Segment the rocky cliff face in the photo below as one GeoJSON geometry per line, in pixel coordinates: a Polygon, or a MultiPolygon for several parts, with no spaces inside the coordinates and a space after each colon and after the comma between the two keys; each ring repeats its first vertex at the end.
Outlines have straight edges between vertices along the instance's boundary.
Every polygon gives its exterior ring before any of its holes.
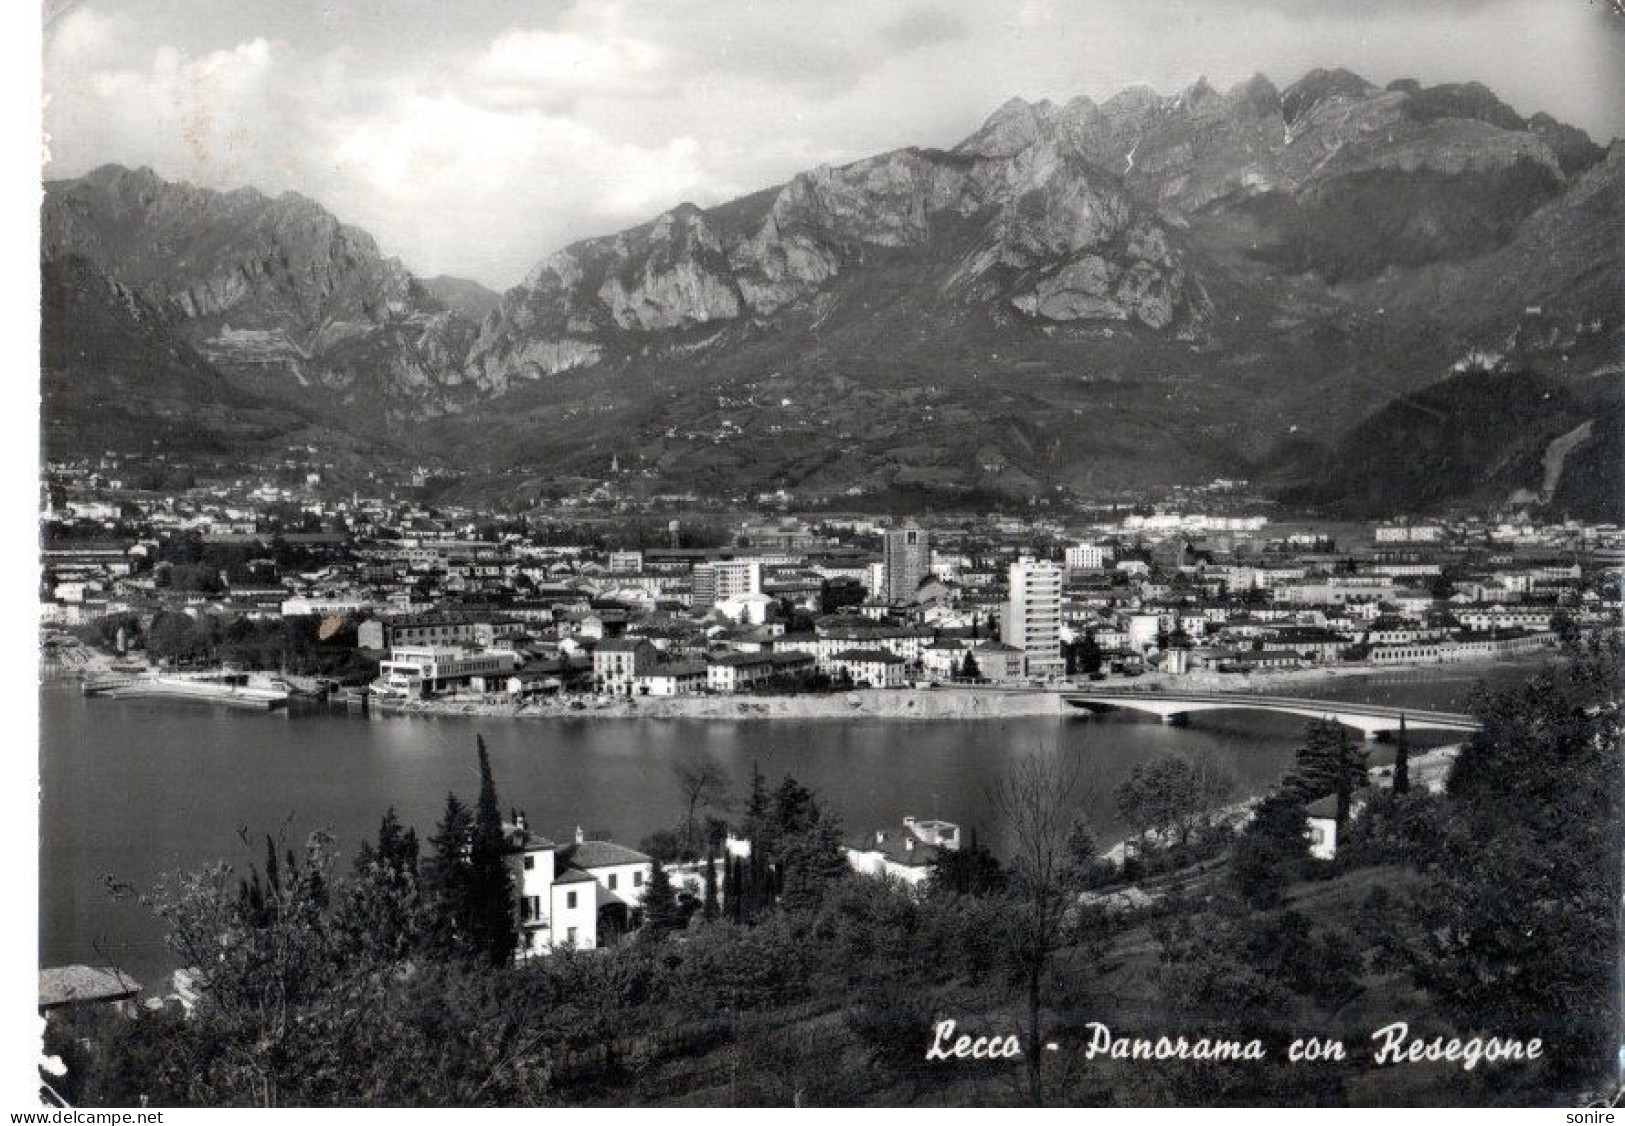
{"type": "Polygon", "coordinates": [[[453,386],[472,337],[472,324],[428,293],[395,259],[383,258],[370,234],[340,222],[314,202],[293,192],[270,198],[250,188],[221,193],[162,181],[149,170],[106,166],[76,180],[48,185],[42,219],[42,255],[47,262],[75,258],[87,261],[146,302],[221,372],[253,391],[305,400],[362,387],[381,409],[433,409],[441,386],[453,386]]]}
{"type": "Polygon", "coordinates": [[[1179,231],[1238,216],[1262,235],[1260,256],[1297,273],[1315,272],[1332,280],[1477,253],[1504,242],[1517,223],[1602,157],[1585,134],[1540,115],[1525,121],[1478,84],[1429,88],[1403,81],[1383,90],[1346,71],[1315,71],[1281,93],[1262,75],[1221,94],[1204,81],[1171,98],[1137,87],[1098,105],[1083,97],[1063,105],[1010,100],[951,153],[905,150],[796,176],[754,214],[726,225],[688,204],[639,229],[573,246],[538,266],[483,328],[473,359],[480,378],[493,388],[607,361],[670,330],[764,318],[815,302],[878,251],[970,239],[949,289],[964,303],[1000,303],[1037,322],[1117,322],[1200,340],[1212,301],[1188,267],[1179,231]]]}

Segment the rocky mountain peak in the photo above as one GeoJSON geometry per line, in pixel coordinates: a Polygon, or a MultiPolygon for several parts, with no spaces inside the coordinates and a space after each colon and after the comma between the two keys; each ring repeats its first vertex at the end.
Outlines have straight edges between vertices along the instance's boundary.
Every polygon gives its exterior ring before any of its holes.
{"type": "Polygon", "coordinates": [[[1008,158],[1035,143],[1047,133],[1056,113],[1055,105],[1047,100],[1032,104],[1019,97],[1012,97],[991,114],[977,131],[957,146],[954,151],[989,158],[1008,158]]]}
{"type": "Polygon", "coordinates": [[[1308,72],[1304,77],[1289,86],[1281,94],[1282,115],[1288,125],[1294,124],[1319,105],[1336,99],[1355,100],[1364,99],[1380,89],[1362,77],[1344,68],[1326,69],[1317,68],[1308,72]]]}
{"type": "MultiPolygon", "coordinates": [[[[1219,92],[1205,78],[1169,97],[1139,86],[1098,103],[1008,100],[952,151],[904,147],[838,166],[822,165],[717,208],[682,202],[629,229],[577,242],[546,257],[502,297],[457,279],[415,279],[366,235],[297,193],[217,192],[164,182],[147,169],[106,168],[48,187],[42,253],[95,267],[60,272],[64,289],[103,310],[108,336],[140,330],[246,390],[368,427],[437,434],[461,454],[501,449],[528,463],[579,473],[613,443],[663,472],[700,473],[707,488],[792,487],[811,477],[930,479],[979,488],[987,466],[1013,466],[1016,485],[1158,465],[1245,473],[1265,451],[1249,411],[1306,428],[1342,425],[1377,406],[1367,389],[1442,372],[1462,347],[1509,340],[1568,359],[1599,353],[1617,330],[1617,263],[1596,232],[1618,229],[1621,146],[1603,152],[1581,131],[1539,113],[1524,121],[1480,85],[1381,88],[1346,70],[1318,70],[1281,90],[1260,74],[1219,92]],[[1535,290],[1550,322],[1519,327],[1535,290]],[[831,420],[841,419],[840,457],[830,458],[831,420]],[[770,414],[754,405],[788,400],[798,412],[770,414]],[[922,425],[943,439],[913,441],[922,425]]],[[[61,371],[113,380],[117,365],[87,363],[64,330],[61,371]]]]}

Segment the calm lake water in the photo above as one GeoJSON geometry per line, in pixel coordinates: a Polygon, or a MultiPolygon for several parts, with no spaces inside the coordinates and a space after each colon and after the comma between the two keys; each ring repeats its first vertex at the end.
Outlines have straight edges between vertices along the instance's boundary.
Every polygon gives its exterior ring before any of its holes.
{"type": "MultiPolygon", "coordinates": [[[[450,789],[471,802],[476,792],[475,732],[486,737],[502,806],[526,809],[534,829],[562,838],[579,825],[635,846],[650,831],[676,824],[681,805],[670,764],[683,756],[708,755],[727,771],[742,794],[755,761],[772,785],[788,772],[813,789],[850,830],[897,824],[904,815],[942,818],[979,828],[990,846],[1000,843],[988,809],[987,787],[1012,758],[1041,748],[1084,755],[1088,782],[1079,806],[1107,840],[1119,832],[1110,793],[1133,765],[1169,751],[1222,758],[1250,791],[1266,788],[1288,763],[1303,726],[1297,719],[1242,713],[1209,713],[1183,728],[1131,716],[1028,718],[999,721],[726,721],[361,717],[319,710],[255,714],[201,702],[85,699],[73,684],[42,687],[40,964],[117,964],[155,990],[173,966],[158,923],[138,902],[109,894],[107,877],[146,891],[161,872],[227,859],[242,869],[261,858],[264,834],[285,825],[294,843],[318,827],[332,831],[347,854],[373,832],[388,805],[427,839],[450,789]]],[[[1313,695],[1461,710],[1481,677],[1503,682],[1526,673],[1526,668],[1387,674],[1319,685],[1313,695]]],[[[1388,748],[1378,746],[1373,761],[1387,762],[1388,748]]]]}

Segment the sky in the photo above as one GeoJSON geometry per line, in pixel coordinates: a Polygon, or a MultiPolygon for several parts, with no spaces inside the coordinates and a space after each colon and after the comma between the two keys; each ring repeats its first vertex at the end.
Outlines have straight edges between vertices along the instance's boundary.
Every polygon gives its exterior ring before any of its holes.
{"type": "Polygon", "coordinates": [[[417,274],[456,273],[500,289],[516,284],[541,257],[577,239],[639,223],[686,199],[705,207],[785,180],[799,171],[907,145],[951,147],[1010,96],[1061,101],[1083,93],[1099,101],[1138,83],[1172,94],[1203,76],[1221,89],[1261,71],[1282,88],[1313,67],[1347,66],[1371,80],[1482,81],[1525,116],[1543,109],[1602,140],[1625,134],[1625,21],[1600,0],[808,0],[206,0],[46,0],[43,50],[47,179],[70,177],[112,161],[209,187],[301,191],[368,232],[417,274]]]}

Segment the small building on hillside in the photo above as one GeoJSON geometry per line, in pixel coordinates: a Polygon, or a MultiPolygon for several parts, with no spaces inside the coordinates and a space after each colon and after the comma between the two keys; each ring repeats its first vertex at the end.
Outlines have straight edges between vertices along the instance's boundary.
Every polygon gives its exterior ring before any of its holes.
{"type": "Polygon", "coordinates": [[[611,841],[588,840],[578,827],[573,843],[562,846],[529,830],[522,815],[505,827],[518,895],[520,945],[517,955],[520,959],[547,953],[560,948],[594,949],[641,925],[641,905],[652,867],[651,857],[611,841]]]}
{"type": "Polygon", "coordinates": [[[846,850],[848,861],[855,870],[864,874],[896,879],[913,887],[928,879],[934,859],[944,850],[958,850],[961,845],[961,831],[957,824],[938,820],[919,821],[912,817],[904,817],[901,831],[891,828],[877,829],[848,845],[846,850]]]}
{"type": "Polygon", "coordinates": [[[110,1005],[122,1011],[131,1011],[135,999],[141,990],[141,985],[118,968],[69,965],[45,968],[39,971],[38,986],[38,1009],[41,1014],[83,1006],[110,1005]]]}

